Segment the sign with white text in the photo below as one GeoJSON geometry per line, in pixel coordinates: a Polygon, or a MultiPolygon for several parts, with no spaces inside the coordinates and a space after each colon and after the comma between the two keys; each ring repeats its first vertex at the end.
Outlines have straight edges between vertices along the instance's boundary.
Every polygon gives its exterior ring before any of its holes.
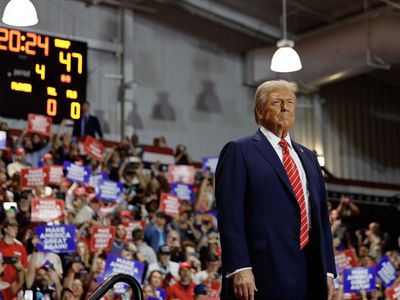
{"type": "Polygon", "coordinates": [[[179,198],[166,193],[162,193],[161,195],[160,202],[160,206],[159,210],[163,212],[168,215],[175,217],[179,215],[180,204],[180,200],[179,198]]]}
{"type": "Polygon", "coordinates": [[[38,251],[43,252],[65,253],[76,252],[76,225],[58,225],[56,226],[37,226],[35,229],[35,233],[39,240],[38,251]]]}
{"type": "Polygon", "coordinates": [[[49,136],[51,133],[52,119],[53,118],[42,115],[32,114],[28,114],[28,132],[34,133],[42,135],[49,136]]]}
{"type": "Polygon", "coordinates": [[[89,167],[83,166],[78,165],[71,162],[66,161],[65,163],[64,161],[64,169],[66,169],[66,179],[73,182],[84,183],[88,182],[91,174],[91,170],[89,167]]]}
{"type": "Polygon", "coordinates": [[[344,293],[352,293],[359,292],[364,289],[366,292],[372,291],[376,289],[375,284],[375,267],[355,267],[357,268],[344,269],[343,273],[344,293]]]}
{"type": "Polygon", "coordinates": [[[36,198],[31,200],[31,222],[49,222],[62,219],[64,215],[64,201],[59,199],[40,199],[36,198]]]}

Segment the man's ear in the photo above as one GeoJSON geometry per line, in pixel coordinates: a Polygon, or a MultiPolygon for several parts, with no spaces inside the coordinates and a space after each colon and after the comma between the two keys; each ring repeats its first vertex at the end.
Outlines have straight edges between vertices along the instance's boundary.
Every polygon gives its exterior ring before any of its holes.
{"type": "Polygon", "coordinates": [[[257,107],[256,110],[257,117],[259,120],[263,118],[263,110],[259,107],[257,107]]]}

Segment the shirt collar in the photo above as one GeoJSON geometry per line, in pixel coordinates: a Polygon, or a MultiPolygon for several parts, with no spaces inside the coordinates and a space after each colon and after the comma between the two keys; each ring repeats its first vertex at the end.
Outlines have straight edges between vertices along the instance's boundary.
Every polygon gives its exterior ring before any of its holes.
{"type": "MultiPolygon", "coordinates": [[[[281,138],[277,136],[269,130],[262,126],[261,125],[260,130],[268,140],[273,147],[276,148],[280,148],[279,143],[281,139],[281,138]]],[[[285,139],[289,146],[289,147],[293,149],[292,143],[291,140],[289,132],[284,139],[285,139]]]]}

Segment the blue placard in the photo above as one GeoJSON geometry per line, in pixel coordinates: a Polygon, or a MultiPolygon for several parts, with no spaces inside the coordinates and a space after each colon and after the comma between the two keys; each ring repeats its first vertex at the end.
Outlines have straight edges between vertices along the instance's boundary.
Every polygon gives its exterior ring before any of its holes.
{"type": "MultiPolygon", "coordinates": [[[[156,295],[155,299],[160,300],[165,300],[166,298],[166,290],[162,288],[157,288],[155,289],[156,295]]],[[[149,300],[151,298],[147,299],[149,300]]]]}
{"type": "Polygon", "coordinates": [[[144,263],[137,261],[132,260],[116,255],[112,254],[108,254],[107,257],[106,264],[103,277],[106,278],[114,274],[120,273],[127,274],[132,276],[140,283],[142,283],[142,279],[144,270],[144,263]]]}
{"type": "Polygon", "coordinates": [[[76,225],[57,225],[55,226],[37,226],[35,229],[35,233],[39,240],[38,250],[42,252],[67,253],[76,251],[76,225]]]}
{"type": "Polygon", "coordinates": [[[5,149],[6,147],[7,133],[4,131],[0,131],[0,149],[5,149]]]}
{"type": "Polygon", "coordinates": [[[205,174],[208,168],[214,176],[218,162],[219,157],[203,157],[202,160],[202,168],[203,174],[205,174]]]}
{"type": "Polygon", "coordinates": [[[375,267],[376,271],[376,275],[382,280],[382,282],[386,288],[391,287],[389,286],[393,285],[396,280],[397,276],[397,272],[395,267],[388,257],[385,255],[381,260],[377,266],[375,267]]]}
{"type": "Polygon", "coordinates": [[[364,290],[367,292],[376,290],[375,281],[375,267],[357,267],[355,268],[348,268],[344,269],[343,273],[344,291],[346,293],[360,292],[360,290],[364,290]]]}
{"type": "Polygon", "coordinates": [[[103,180],[108,180],[109,178],[108,174],[105,172],[101,172],[97,174],[91,174],[90,178],[89,179],[89,184],[94,187],[97,188],[100,181],[103,180]]]}
{"type": "Polygon", "coordinates": [[[187,200],[191,203],[193,204],[195,200],[195,196],[193,190],[193,185],[184,184],[180,183],[174,183],[170,185],[171,189],[171,194],[181,199],[182,200],[187,200]]]}
{"type": "Polygon", "coordinates": [[[89,167],[83,166],[78,165],[71,162],[66,161],[65,163],[64,161],[64,168],[67,171],[66,178],[67,179],[73,182],[84,183],[88,182],[91,174],[91,170],[89,167]]]}
{"type": "Polygon", "coordinates": [[[119,197],[118,197],[122,192],[123,188],[122,184],[114,181],[108,180],[103,180],[105,179],[98,181],[98,185],[96,188],[96,198],[99,199],[109,201],[117,201],[119,197]]]}

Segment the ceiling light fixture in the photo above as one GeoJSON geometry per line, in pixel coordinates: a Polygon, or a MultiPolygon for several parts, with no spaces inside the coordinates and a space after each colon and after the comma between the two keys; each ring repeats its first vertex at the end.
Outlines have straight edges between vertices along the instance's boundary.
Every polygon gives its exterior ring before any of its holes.
{"type": "Polygon", "coordinates": [[[286,0],[282,0],[283,11],[282,18],[282,24],[283,38],[276,43],[278,48],[275,52],[272,58],[270,67],[272,71],[277,72],[283,73],[292,72],[300,70],[302,66],[300,58],[296,51],[294,49],[294,41],[287,39],[287,27],[286,4],[286,0]]]}
{"type": "Polygon", "coordinates": [[[32,26],[38,23],[38,19],[36,10],[33,4],[30,0],[11,0],[5,8],[2,19],[3,23],[13,26],[23,27],[28,26],[32,26]]]}

